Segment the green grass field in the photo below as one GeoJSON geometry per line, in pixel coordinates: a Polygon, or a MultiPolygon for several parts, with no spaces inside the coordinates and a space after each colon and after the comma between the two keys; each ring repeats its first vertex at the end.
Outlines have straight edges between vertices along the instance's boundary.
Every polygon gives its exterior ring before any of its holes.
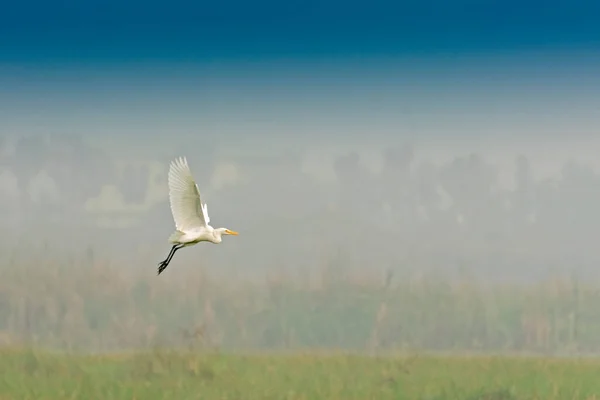
{"type": "Polygon", "coordinates": [[[161,351],[138,354],[92,356],[56,354],[34,351],[5,350],[0,353],[0,400],[49,399],[178,399],[341,399],[426,399],[497,400],[520,399],[559,400],[600,398],[600,361],[513,357],[453,356],[415,356],[379,358],[351,355],[321,354],[259,355],[190,354],[161,351]]]}

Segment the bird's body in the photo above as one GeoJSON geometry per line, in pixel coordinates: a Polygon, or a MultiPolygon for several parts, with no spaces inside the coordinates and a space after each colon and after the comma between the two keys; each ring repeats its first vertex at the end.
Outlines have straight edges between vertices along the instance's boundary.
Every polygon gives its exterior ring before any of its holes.
{"type": "Polygon", "coordinates": [[[182,244],[191,245],[196,244],[202,241],[207,241],[216,244],[221,243],[222,239],[221,235],[215,235],[216,230],[210,226],[205,227],[207,228],[200,228],[197,230],[185,232],[175,231],[169,239],[169,242],[175,244],[182,244]]]}
{"type": "Polygon", "coordinates": [[[184,247],[191,246],[204,241],[218,244],[222,242],[222,235],[237,235],[238,233],[225,228],[214,228],[209,225],[210,219],[207,212],[207,205],[202,202],[197,184],[195,182],[185,158],[180,158],[171,162],[168,178],[170,206],[177,230],[169,238],[169,242],[173,244],[170,252],[166,259],[159,264],[158,275],[167,267],[176,251],[184,247]]]}

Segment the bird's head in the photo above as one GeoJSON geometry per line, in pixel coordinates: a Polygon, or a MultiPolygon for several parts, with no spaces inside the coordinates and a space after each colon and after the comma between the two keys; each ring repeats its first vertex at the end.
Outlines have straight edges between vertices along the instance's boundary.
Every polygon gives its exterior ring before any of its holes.
{"type": "Polygon", "coordinates": [[[238,235],[238,232],[230,230],[226,228],[218,228],[214,230],[216,231],[215,232],[219,238],[223,235],[238,235]]]}

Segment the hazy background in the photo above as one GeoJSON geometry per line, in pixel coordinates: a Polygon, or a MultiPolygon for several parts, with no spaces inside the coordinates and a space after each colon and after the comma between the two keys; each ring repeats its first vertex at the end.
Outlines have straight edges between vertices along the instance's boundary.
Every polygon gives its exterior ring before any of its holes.
{"type": "MultiPolygon", "coordinates": [[[[344,332],[298,341],[299,346],[361,347],[372,336],[371,326],[394,308],[380,297],[387,280],[403,286],[424,275],[447,283],[466,279],[492,298],[480,316],[462,310],[464,291],[452,285],[459,302],[453,312],[443,309],[442,289],[412,289],[424,302],[397,297],[398,306],[427,315],[433,325],[411,321],[411,327],[430,326],[431,342],[418,342],[424,335],[389,326],[387,345],[469,348],[483,341],[489,349],[522,348],[528,331],[528,304],[545,304],[534,290],[517,296],[522,284],[536,287],[550,277],[568,280],[566,299],[550,296],[562,311],[540,306],[553,334],[552,348],[562,348],[577,342],[577,318],[587,318],[588,348],[595,350],[596,314],[581,314],[583,305],[597,302],[594,288],[585,302],[575,288],[581,282],[591,285],[599,277],[600,191],[600,28],[593,17],[599,12],[597,4],[566,6],[555,2],[484,5],[461,1],[424,4],[292,3],[212,4],[106,3],[101,6],[34,3],[8,5],[0,18],[0,228],[5,280],[0,286],[0,327],[11,337],[58,345],[69,343],[100,349],[136,346],[143,341],[137,336],[117,339],[111,327],[132,322],[123,332],[169,331],[217,315],[214,304],[222,300],[224,316],[232,295],[244,303],[255,295],[207,284],[208,276],[226,285],[272,286],[283,279],[305,295],[248,328],[256,340],[229,338],[231,346],[266,347],[289,342],[301,329],[291,327],[332,302],[331,296],[315,301],[313,276],[354,276],[340,299],[348,327],[360,316],[352,314],[362,281],[373,289],[364,312],[364,335],[343,343],[344,332]],[[155,277],[157,264],[169,251],[167,239],[174,227],[167,200],[168,161],[186,155],[209,210],[212,225],[240,231],[217,246],[205,244],[179,252],[163,276],[155,277]],[[507,285],[515,291],[497,295],[510,300],[508,329],[488,312],[500,307],[483,285],[507,285]],[[156,310],[146,291],[176,297],[188,307],[170,320],[171,309],[156,310]],[[447,324],[468,314],[469,324],[487,328],[452,333],[447,324]],[[100,270],[122,283],[97,283],[100,270]],[[100,299],[89,294],[102,286],[100,299]],[[131,297],[129,312],[121,302],[131,297]],[[93,321],[101,314],[105,325],[93,321]],[[292,321],[282,325],[281,314],[292,321]]],[[[328,317],[303,327],[314,333],[342,314],[334,308],[328,317]]],[[[229,332],[247,329],[239,321],[223,330],[229,332]]],[[[409,324],[401,312],[395,313],[399,324],[409,324]]]]}

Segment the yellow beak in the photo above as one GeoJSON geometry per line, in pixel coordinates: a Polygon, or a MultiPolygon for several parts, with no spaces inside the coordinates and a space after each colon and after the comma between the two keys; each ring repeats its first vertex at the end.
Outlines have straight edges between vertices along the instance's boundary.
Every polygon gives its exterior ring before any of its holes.
{"type": "Polygon", "coordinates": [[[225,232],[230,235],[239,235],[239,233],[235,231],[232,231],[228,229],[226,229],[225,232]]]}

